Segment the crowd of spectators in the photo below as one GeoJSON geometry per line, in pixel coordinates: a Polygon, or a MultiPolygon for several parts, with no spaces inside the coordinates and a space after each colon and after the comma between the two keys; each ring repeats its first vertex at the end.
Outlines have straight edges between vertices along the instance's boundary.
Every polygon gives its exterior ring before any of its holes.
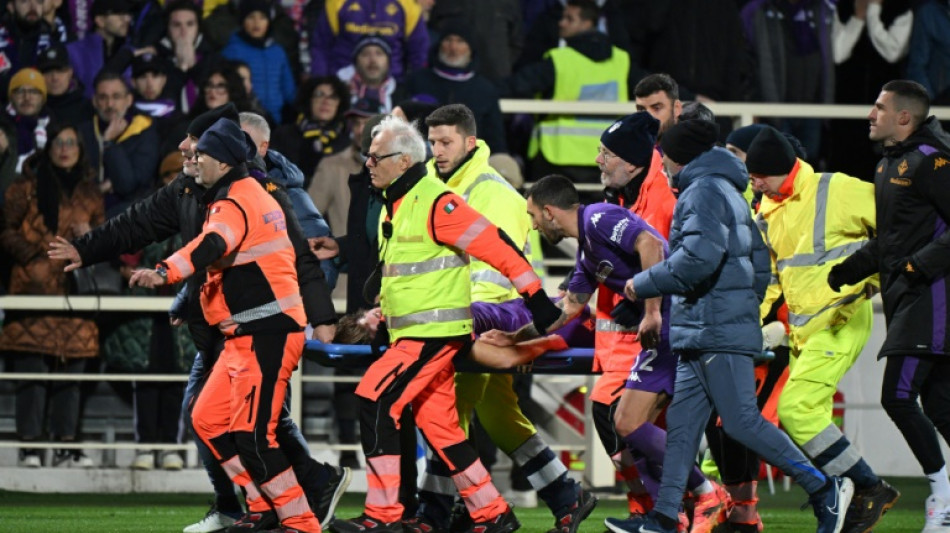
{"type": "MultiPolygon", "coordinates": [[[[230,103],[267,121],[253,127],[262,157],[278,172],[288,160],[302,171],[303,187],[327,216],[333,233],[345,233],[349,194],[346,178],[361,167],[360,134],[367,117],[387,111],[417,119],[438,105],[463,103],[474,111],[479,135],[494,155],[510,155],[500,166],[537,177],[557,169],[579,181],[599,183],[595,146],[608,119],[554,115],[503,117],[498,102],[500,97],[623,102],[637,100],[639,107],[680,104],[675,96],[665,103],[639,102],[657,91],[635,94],[638,83],[650,73],[666,73],[678,82],[678,100],[871,104],[884,81],[904,76],[924,84],[937,106],[950,102],[950,7],[942,0],[352,0],[6,0],[0,14],[0,187],[0,287],[9,294],[62,294],[75,289],[69,278],[41,252],[55,234],[70,238],[116,214],[153,191],[182,168],[177,145],[192,117],[230,103]]],[[[10,369],[73,372],[99,351],[100,341],[128,330],[115,325],[99,329],[91,321],[7,313],[0,344],[10,369]],[[44,335],[54,321],[75,320],[66,334],[44,335]]],[[[799,138],[812,162],[870,180],[875,159],[867,139],[865,120],[776,119],[775,125],[799,138]]],[[[17,389],[17,434],[25,441],[47,434],[66,443],[76,437],[78,387],[58,386],[49,391],[49,428],[42,419],[45,385],[30,382],[17,389]]],[[[155,368],[154,343],[143,348],[142,367],[155,368]]],[[[172,335],[157,323],[142,323],[154,337],[172,335]]],[[[115,259],[120,273],[141,261],[139,257],[115,259]]],[[[145,433],[172,440],[154,419],[145,433]]],[[[62,460],[85,465],[80,451],[69,451],[62,460]]]]}

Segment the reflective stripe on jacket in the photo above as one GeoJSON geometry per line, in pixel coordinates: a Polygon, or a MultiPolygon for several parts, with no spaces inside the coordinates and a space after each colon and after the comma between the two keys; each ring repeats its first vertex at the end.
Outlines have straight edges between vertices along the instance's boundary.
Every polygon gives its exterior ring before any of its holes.
{"type": "Polygon", "coordinates": [[[436,178],[426,175],[395,204],[390,238],[384,238],[389,233],[382,228],[387,218],[385,210],[380,220],[380,236],[381,258],[384,262],[380,305],[387,322],[391,343],[402,337],[422,338],[447,337],[472,334],[469,260],[466,255],[453,248],[436,243],[429,232],[430,213],[437,199],[449,191],[448,187],[436,178]]]}
{"type": "MultiPolygon", "coordinates": [[[[583,101],[626,102],[628,98],[627,78],[630,66],[629,53],[613,46],[611,57],[603,61],[594,61],[571,47],[550,49],[546,54],[553,62],[555,73],[555,82],[552,99],[556,101],[583,101]]],[[[549,115],[535,128],[529,148],[529,157],[534,157],[538,151],[552,164],[563,166],[594,166],[594,156],[599,146],[601,133],[614,122],[605,118],[579,118],[573,115],[549,115]]]]}
{"type": "Polygon", "coordinates": [[[208,277],[201,290],[201,303],[206,320],[227,335],[239,335],[262,329],[300,329],[307,323],[298,284],[295,262],[296,256],[286,230],[287,222],[279,205],[254,178],[249,176],[236,180],[228,186],[226,193],[209,205],[208,214],[201,234],[166,260],[169,282],[190,276],[196,270],[192,256],[211,234],[218,236],[226,244],[223,256],[207,267],[208,277]]]}
{"type": "Polygon", "coordinates": [[[792,175],[792,194],[781,201],[763,196],[756,220],[772,256],[773,268],[789,308],[790,340],[799,346],[813,332],[846,322],[866,300],[867,292],[865,283],[843,286],[840,293],[833,292],[826,282],[830,269],[863,246],[875,231],[874,185],[840,173],[816,173],[808,163],[800,160],[792,175]]]}
{"type": "MultiPolygon", "coordinates": [[[[450,190],[461,196],[470,206],[483,215],[493,224],[502,229],[524,253],[531,262],[533,247],[529,246],[528,234],[531,229],[531,222],[527,214],[526,201],[516,190],[489,165],[490,149],[480,138],[472,155],[456,169],[446,183],[450,190]]],[[[483,261],[471,258],[472,301],[493,302],[497,303],[520,297],[511,282],[502,274],[483,261]]],[[[437,176],[433,158],[427,165],[429,176],[437,176]]]]}

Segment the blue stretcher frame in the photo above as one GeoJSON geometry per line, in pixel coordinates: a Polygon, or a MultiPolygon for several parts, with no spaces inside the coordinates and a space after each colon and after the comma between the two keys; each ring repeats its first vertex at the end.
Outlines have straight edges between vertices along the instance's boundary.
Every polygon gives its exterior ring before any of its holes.
{"type": "MultiPolygon", "coordinates": [[[[577,348],[554,352],[549,352],[537,358],[532,364],[509,369],[501,369],[485,367],[476,363],[467,357],[456,357],[454,363],[458,372],[497,373],[566,374],[596,374],[592,370],[594,349],[590,348],[577,348]]],[[[369,345],[326,344],[316,340],[307,340],[303,352],[306,358],[328,367],[366,368],[377,358],[369,345]]]]}

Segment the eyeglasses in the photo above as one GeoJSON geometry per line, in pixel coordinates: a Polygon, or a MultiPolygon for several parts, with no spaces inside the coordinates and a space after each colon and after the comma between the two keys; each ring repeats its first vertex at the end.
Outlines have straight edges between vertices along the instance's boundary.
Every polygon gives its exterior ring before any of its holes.
{"type": "Polygon", "coordinates": [[[13,95],[18,97],[25,96],[42,96],[42,92],[36,88],[28,87],[20,87],[11,92],[13,95]]]}
{"type": "Polygon", "coordinates": [[[312,100],[330,99],[335,100],[340,100],[340,96],[336,94],[330,93],[321,92],[317,92],[312,95],[312,100]]]}
{"type": "Polygon", "coordinates": [[[78,140],[73,138],[65,139],[56,138],[53,142],[53,146],[56,148],[73,148],[78,146],[78,140]]]}
{"type": "Polygon", "coordinates": [[[211,91],[217,90],[219,91],[223,91],[227,90],[228,86],[226,83],[219,83],[215,84],[209,83],[204,86],[204,90],[211,91]]]}
{"type": "Polygon", "coordinates": [[[598,154],[603,158],[604,162],[604,164],[607,164],[609,158],[612,157],[618,157],[617,155],[609,153],[606,149],[600,148],[598,150],[598,154]]]}
{"type": "Polygon", "coordinates": [[[368,154],[367,157],[368,162],[372,163],[374,166],[379,164],[379,162],[388,158],[399,155],[403,155],[403,152],[393,152],[393,153],[382,155],[368,154]]]}

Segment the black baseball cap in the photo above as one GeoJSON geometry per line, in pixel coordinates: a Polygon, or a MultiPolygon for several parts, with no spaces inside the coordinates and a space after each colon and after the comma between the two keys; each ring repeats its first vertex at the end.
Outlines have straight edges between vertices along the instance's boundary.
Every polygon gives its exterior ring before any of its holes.
{"type": "Polygon", "coordinates": [[[37,60],[37,69],[41,72],[45,73],[54,70],[63,69],[71,66],[67,50],[63,45],[56,45],[48,48],[41,52],[37,60]]]}

